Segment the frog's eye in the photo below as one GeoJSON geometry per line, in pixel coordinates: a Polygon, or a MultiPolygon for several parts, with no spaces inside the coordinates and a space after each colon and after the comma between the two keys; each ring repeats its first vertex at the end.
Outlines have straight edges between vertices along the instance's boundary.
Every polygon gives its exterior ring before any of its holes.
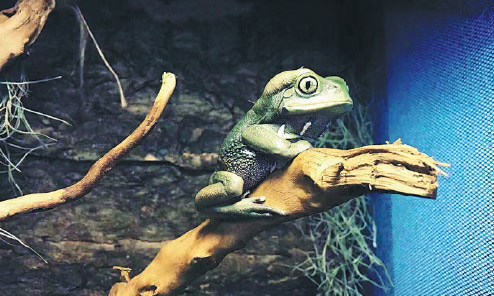
{"type": "Polygon", "coordinates": [[[304,94],[310,94],[314,93],[317,89],[318,85],[318,83],[317,79],[311,76],[310,76],[302,78],[299,82],[298,87],[298,89],[304,94]]]}

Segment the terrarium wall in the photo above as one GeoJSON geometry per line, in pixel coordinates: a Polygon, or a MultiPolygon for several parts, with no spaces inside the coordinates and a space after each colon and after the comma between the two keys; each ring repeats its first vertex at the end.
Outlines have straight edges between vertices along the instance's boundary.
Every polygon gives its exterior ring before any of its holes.
{"type": "MultiPolygon", "coordinates": [[[[0,295],[12,295],[9,291],[30,295],[103,295],[119,275],[111,269],[113,265],[132,266],[137,272],[148,264],[159,248],[162,241],[179,236],[201,221],[193,206],[193,195],[206,184],[214,168],[215,154],[199,155],[203,153],[215,153],[226,134],[258,97],[269,78],[284,70],[307,67],[323,75],[338,75],[346,78],[355,101],[368,101],[371,97],[370,81],[380,72],[371,62],[376,42],[381,36],[378,5],[364,1],[188,1],[164,0],[130,1],[82,1],[78,3],[60,2],[50,17],[43,32],[26,57],[17,61],[4,71],[3,80],[17,80],[21,72],[32,80],[61,76],[63,78],[30,86],[30,95],[22,101],[28,108],[69,121],[71,125],[34,115],[27,115],[33,129],[58,140],[46,149],[33,151],[23,162],[15,179],[24,193],[49,191],[72,184],[83,176],[91,164],[131,132],[145,116],[159,87],[162,71],[177,73],[178,86],[161,122],[149,137],[112,171],[95,190],[81,200],[47,212],[25,215],[2,223],[1,227],[17,235],[43,255],[50,263],[45,263],[25,248],[0,243],[0,295]],[[105,55],[120,77],[129,105],[122,110],[115,81],[101,60],[91,41],[87,40],[82,90],[80,75],[80,25],[72,7],[78,4],[105,55]]],[[[185,291],[194,295],[279,295],[289,290],[294,295],[315,295],[317,287],[301,273],[293,272],[292,267],[305,260],[305,252],[312,249],[311,241],[303,239],[293,224],[286,224],[254,238],[244,249],[226,257],[221,266],[198,280],[185,291]]],[[[1,199],[13,198],[17,193],[2,175],[1,199]]]]}
{"type": "Polygon", "coordinates": [[[385,52],[387,77],[385,89],[386,101],[381,104],[385,117],[380,118],[382,129],[378,129],[380,141],[402,138],[404,142],[421,149],[426,153],[452,165],[447,171],[450,176],[439,186],[437,200],[412,199],[405,197],[384,195],[374,199],[378,234],[379,256],[386,263],[394,281],[394,291],[378,291],[377,295],[483,295],[494,295],[493,257],[493,225],[494,127],[494,71],[494,2],[489,0],[472,1],[412,1],[403,7],[388,7],[385,20],[386,34],[385,52]]]}

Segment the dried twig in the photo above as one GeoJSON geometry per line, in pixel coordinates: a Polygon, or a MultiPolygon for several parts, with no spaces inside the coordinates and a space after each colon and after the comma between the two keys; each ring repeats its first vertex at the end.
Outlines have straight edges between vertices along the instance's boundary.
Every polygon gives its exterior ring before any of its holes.
{"type": "MultiPolygon", "coordinates": [[[[116,72],[111,66],[107,60],[100,47],[94,35],[88,25],[82,13],[77,5],[72,9],[74,9],[80,21],[87,31],[96,48],[99,55],[102,60],[107,68],[115,78],[118,88],[120,96],[121,106],[122,108],[126,108],[128,104],[125,97],[121,82],[116,72]]],[[[80,45],[81,55],[80,67],[81,67],[80,71],[82,71],[84,62],[84,56],[83,52],[85,48],[85,41],[82,41],[83,34],[81,34],[81,41],[80,45]]],[[[82,81],[82,77],[80,77],[80,82],[82,81]]]]}
{"type": "MultiPolygon", "coordinates": [[[[35,250],[13,234],[1,228],[0,229],[0,237],[2,237],[2,236],[8,239],[15,241],[26,248],[30,250],[35,254],[42,260],[46,263],[48,263],[46,259],[40,254],[35,250]]],[[[1,238],[0,239],[1,240],[9,244],[8,242],[1,238]]]]}
{"type": "Polygon", "coordinates": [[[176,83],[176,79],[174,75],[166,72],[163,76],[163,83],[152,108],[142,123],[136,129],[136,130],[119,144],[107,153],[93,165],[85,176],[78,182],[68,187],[47,193],[35,193],[0,202],[0,221],[1,221],[13,216],[30,212],[37,210],[46,210],[74,200],[87,194],[101,179],[123,156],[137,145],[153,128],[160,118],[175,88],[176,83]]]}

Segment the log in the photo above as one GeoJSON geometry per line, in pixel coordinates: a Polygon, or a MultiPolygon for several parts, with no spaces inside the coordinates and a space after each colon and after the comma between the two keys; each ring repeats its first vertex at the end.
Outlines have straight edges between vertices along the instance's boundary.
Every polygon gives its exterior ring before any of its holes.
{"type": "Polygon", "coordinates": [[[55,0],[19,0],[13,8],[7,9],[0,11],[0,72],[6,64],[16,57],[23,54],[27,46],[31,45],[37,39],[43,28],[49,15],[55,6],[55,0]]]}
{"type": "Polygon", "coordinates": [[[280,223],[328,210],[351,199],[370,192],[395,193],[433,199],[436,197],[438,175],[444,174],[438,167],[439,163],[412,147],[404,145],[399,141],[392,144],[367,146],[349,150],[325,149],[311,149],[299,155],[286,170],[275,172],[253,191],[252,196],[266,196],[266,205],[282,210],[286,216],[259,220],[231,221],[207,220],[194,229],[176,239],[164,243],[156,257],[139,275],[130,278],[130,269],[121,268],[121,277],[124,282],[116,283],[108,295],[117,296],[160,295],[174,295],[198,277],[218,266],[226,255],[241,248],[256,234],[280,223]]]}

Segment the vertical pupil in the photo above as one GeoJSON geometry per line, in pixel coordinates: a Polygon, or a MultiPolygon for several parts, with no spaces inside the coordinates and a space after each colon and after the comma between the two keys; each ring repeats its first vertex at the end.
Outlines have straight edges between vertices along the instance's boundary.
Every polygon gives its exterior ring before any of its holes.
{"type": "Polygon", "coordinates": [[[309,90],[311,85],[311,81],[309,80],[307,80],[305,84],[306,91],[307,90],[309,90]]]}

